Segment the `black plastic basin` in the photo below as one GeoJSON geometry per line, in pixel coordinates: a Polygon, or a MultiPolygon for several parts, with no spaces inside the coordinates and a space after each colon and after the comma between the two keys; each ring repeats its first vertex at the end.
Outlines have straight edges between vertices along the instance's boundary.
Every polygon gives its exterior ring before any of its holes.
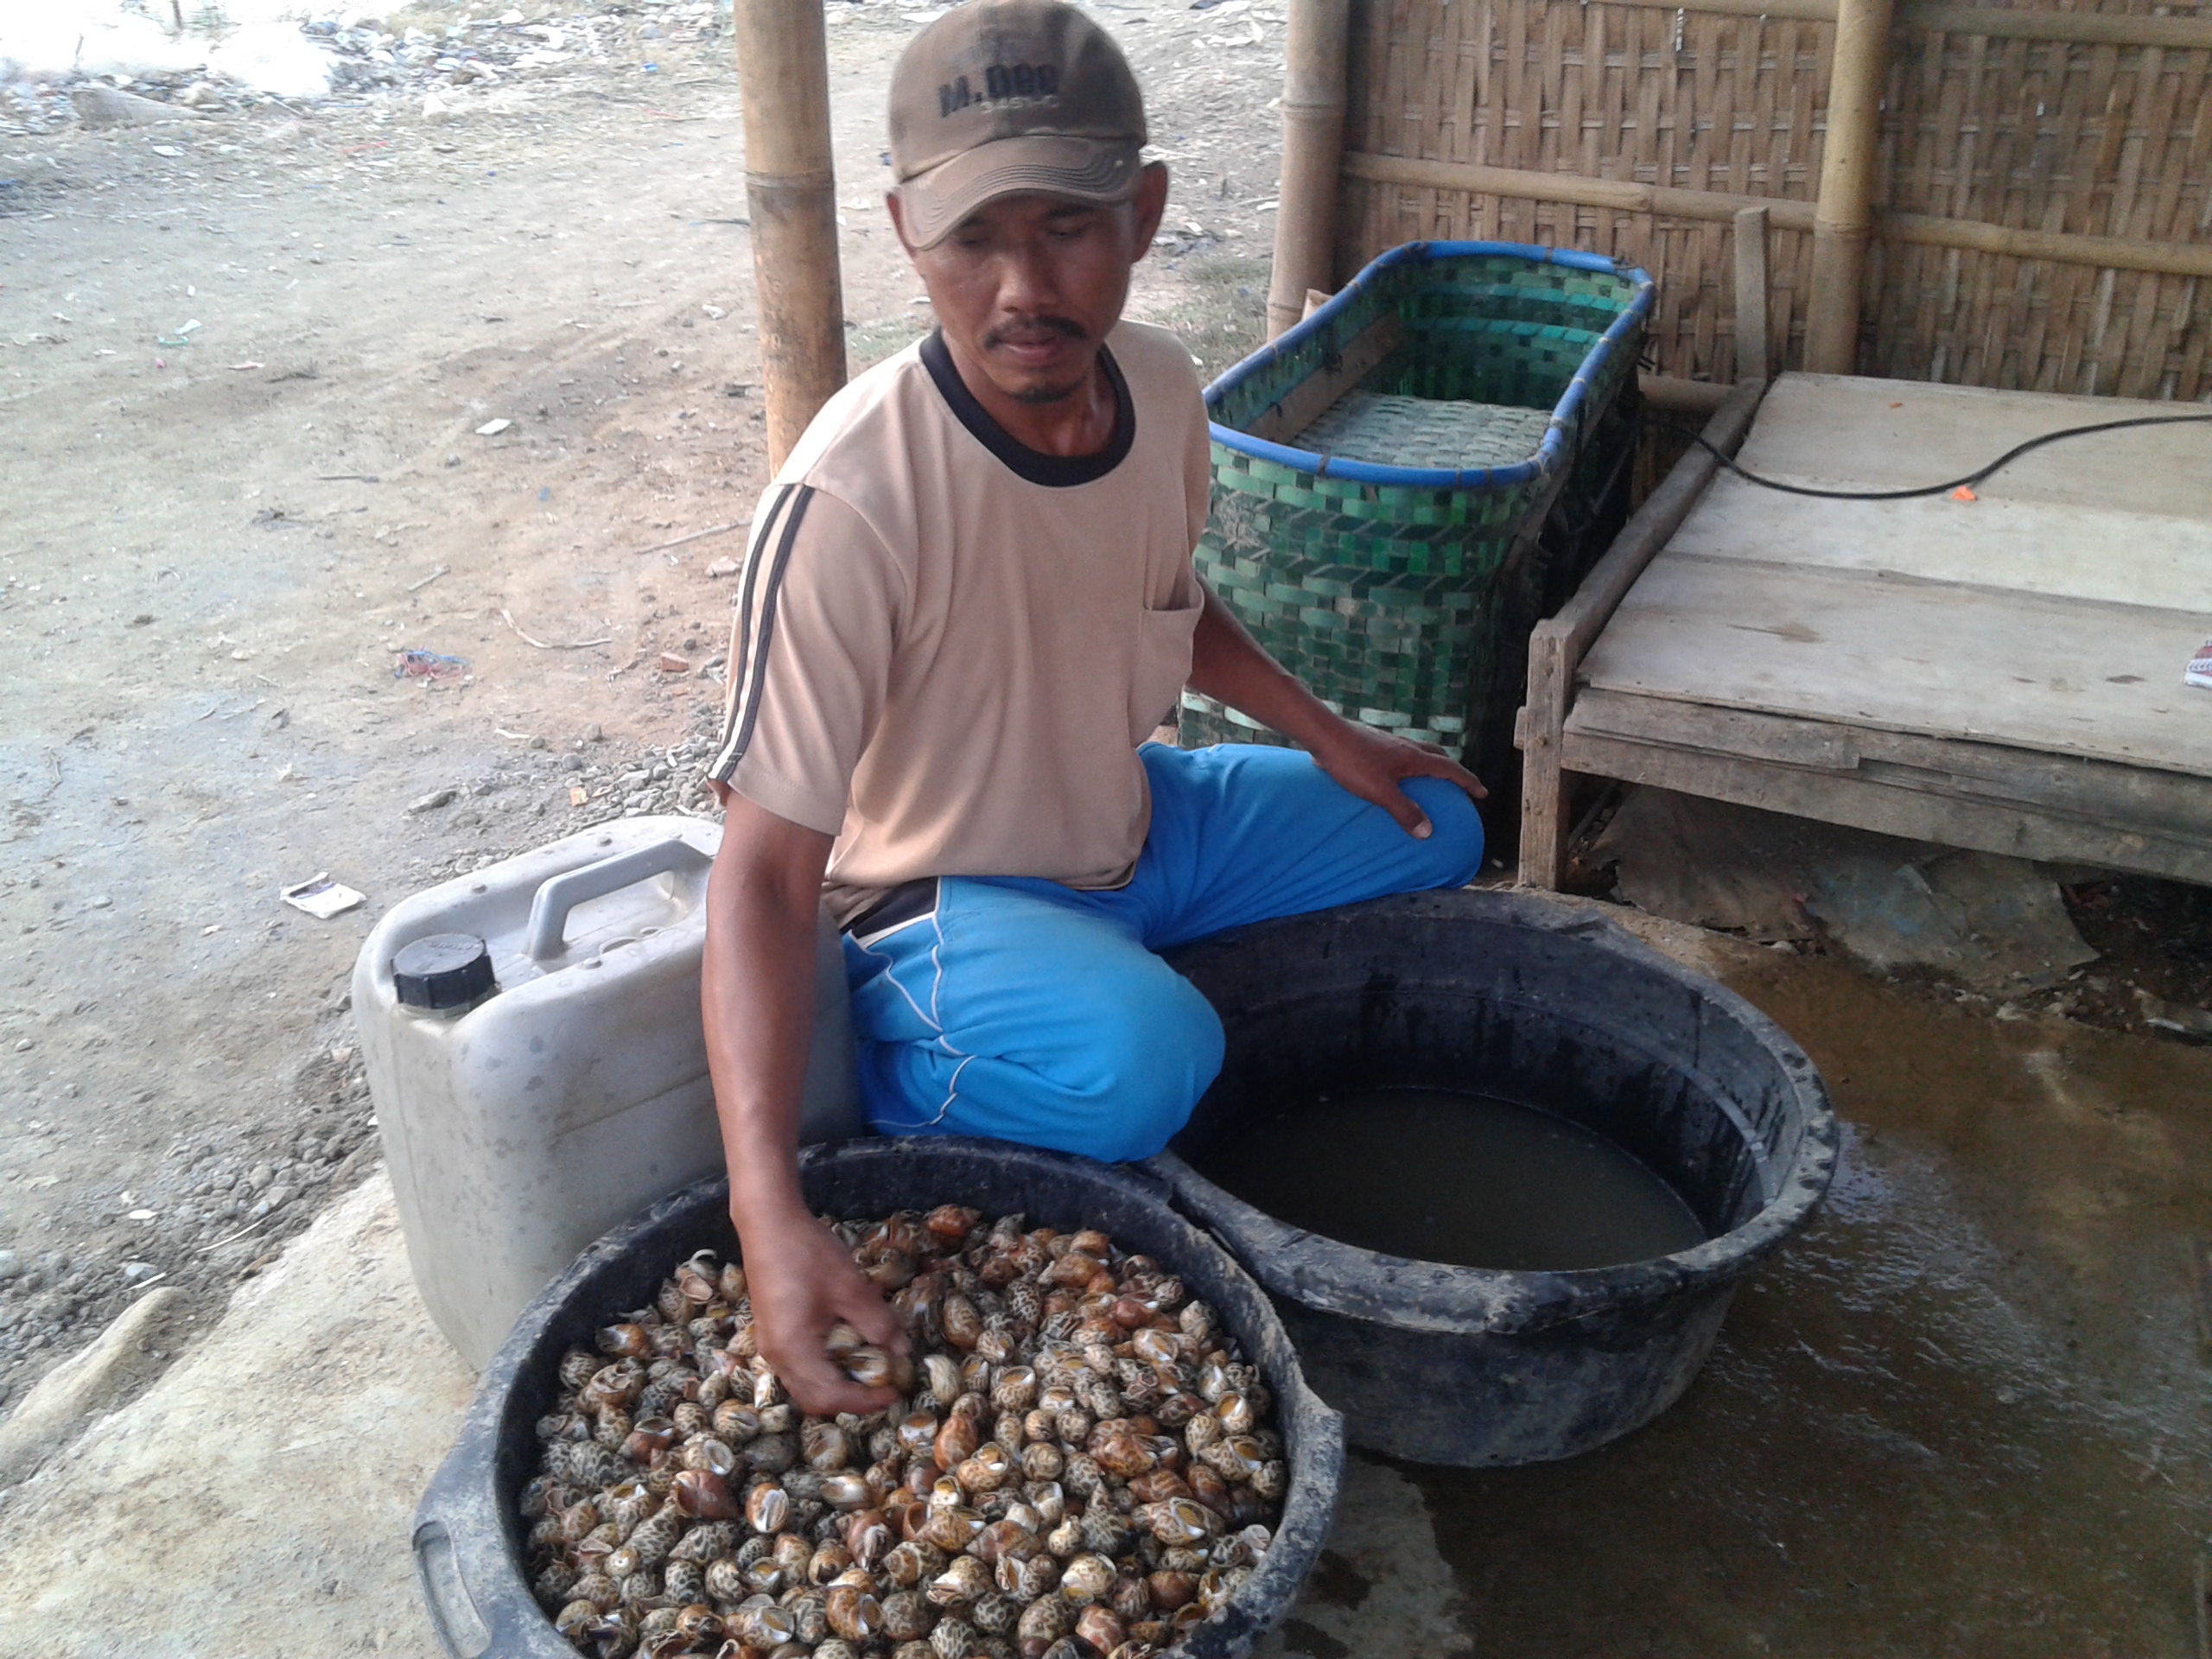
{"type": "MultiPolygon", "coordinates": [[[[863,1217],[959,1202],[995,1215],[1024,1211],[1033,1225],[1103,1229],[1122,1249],[1154,1255],[1214,1308],[1273,1389],[1291,1475],[1281,1521],[1262,1564],[1220,1613],[1186,1637],[1178,1650],[1193,1659],[1237,1659],[1290,1606],[1333,1520],[1344,1459],[1343,1421],[1305,1384],[1296,1354],[1267,1298],[1223,1249],[1172,1211],[1162,1186],[1141,1172],[994,1142],[947,1137],[861,1141],[803,1150],[799,1172],[806,1201],[816,1212],[863,1217]]],[[[518,1497],[540,1456],[533,1425],[554,1403],[559,1356],[571,1345],[588,1349],[610,1313],[645,1303],[676,1263],[702,1247],[734,1254],[725,1180],[699,1183],[661,1202],[591,1247],[526,1309],[482,1377],[458,1439],[419,1503],[412,1538],[419,1579],[442,1643],[454,1659],[575,1659],[533,1598],[524,1572],[518,1497]]]]}
{"type": "MultiPolygon", "coordinates": [[[[1825,1192],[1835,1163],[1838,1128],[1815,1068],[1779,1027],[1729,990],[1645,947],[1599,915],[1529,894],[1457,891],[1393,898],[1245,928],[1185,947],[1169,958],[1211,1001],[1227,1029],[1226,1063],[1184,1133],[1153,1163],[1183,1210],[1221,1237],[1273,1296],[1313,1385],[1344,1413],[1352,1444],[1421,1462],[1468,1466],[1522,1464],[1572,1456],[1637,1428],[1680,1397],[1710,1351],[1737,1283],[1802,1224],[1825,1192]],[[1242,1117],[1287,1099],[1382,1084],[1458,1089],[1542,1105],[1606,1136],[1666,1181],[1699,1217],[1707,1242],[1657,1259],[1586,1271],[1503,1272],[1406,1260],[1357,1248],[1283,1224],[1205,1179],[1176,1153],[1235,1132],[1242,1117]]],[[[1347,1122],[1344,1155],[1358,1156],[1357,1122],[1347,1122]]]]}

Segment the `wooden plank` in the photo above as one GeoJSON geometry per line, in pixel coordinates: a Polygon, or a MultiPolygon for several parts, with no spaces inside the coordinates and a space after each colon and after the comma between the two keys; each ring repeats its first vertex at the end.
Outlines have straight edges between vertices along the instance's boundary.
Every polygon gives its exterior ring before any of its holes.
{"type": "MultiPolygon", "coordinates": [[[[1792,372],[1777,378],[1738,458],[1745,467],[1765,475],[1824,487],[1893,488],[1947,480],[1971,473],[2020,442],[2061,428],[2139,417],[2164,418],[2212,412],[2189,404],[1792,372]]],[[[2065,439],[2026,455],[1975,489],[1986,499],[2076,501],[2176,517],[2212,518],[2212,423],[2200,423],[2065,439]]]]}
{"type": "Polygon", "coordinates": [[[1570,730],[1562,735],[1562,759],[1567,769],[1924,841],[2053,862],[2076,861],[2212,885],[2212,851],[2123,825],[2095,825],[2034,809],[1941,795],[1740,758],[1699,753],[1570,730]]]}
{"type": "Polygon", "coordinates": [[[1967,741],[1948,740],[1584,689],[1565,725],[1567,732],[1855,778],[1887,785],[2042,811],[2090,823],[2119,823],[2212,853],[2212,779],[1967,741]]]}
{"type": "Polygon", "coordinates": [[[2212,696],[2182,685],[2181,669],[2204,636],[2204,622],[2171,612],[1933,583],[1857,571],[1767,567],[1669,554],[1650,564],[1581,665],[1582,681],[1602,689],[1944,737],[1961,737],[2212,776],[2212,696]]]}
{"type": "Polygon", "coordinates": [[[1389,357],[1402,340],[1402,325],[1395,311],[1382,316],[1347,343],[1336,366],[1307,377],[1242,429],[1263,441],[1287,444],[1348,390],[1389,357]]]}
{"type": "MultiPolygon", "coordinates": [[[[1686,453],[1623,529],[1557,616],[1539,623],[1529,637],[1528,696],[1517,735],[1524,755],[1518,880],[1544,891],[1556,889],[1565,844],[1566,786],[1558,746],[1577,667],[1589,646],[1647,564],[1689,512],[1719,466],[1710,451],[1700,446],[1686,453]]],[[[1726,454],[1740,445],[1757,410],[1764,385],[1752,382],[1732,389],[1703,429],[1706,441],[1726,454]]]]}
{"type": "MultiPolygon", "coordinates": [[[[2184,612],[2212,632],[2212,503],[2203,518],[2182,518],[2075,503],[2024,501],[1992,492],[1967,505],[1942,497],[1889,502],[1838,501],[1785,494],[1723,474],[1668,544],[1667,555],[1904,575],[1927,581],[2184,612]]],[[[2204,428],[2206,492],[2212,494],[2212,423],[2204,428]]]]}

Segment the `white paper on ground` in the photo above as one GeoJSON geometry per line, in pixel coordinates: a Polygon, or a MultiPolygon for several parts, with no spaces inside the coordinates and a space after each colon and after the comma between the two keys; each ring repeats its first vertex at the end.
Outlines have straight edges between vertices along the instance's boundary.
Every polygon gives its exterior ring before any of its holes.
{"type": "Polygon", "coordinates": [[[365,894],[330,880],[327,873],[319,873],[315,878],[282,889],[281,896],[285,903],[320,919],[328,919],[364,902],[365,894]]]}

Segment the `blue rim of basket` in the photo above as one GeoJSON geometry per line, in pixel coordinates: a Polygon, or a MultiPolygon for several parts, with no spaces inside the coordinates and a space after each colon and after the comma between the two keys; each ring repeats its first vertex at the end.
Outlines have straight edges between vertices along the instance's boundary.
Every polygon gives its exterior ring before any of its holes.
{"type": "Polygon", "coordinates": [[[1483,256],[1508,256],[1625,277],[1637,284],[1632,298],[1586,354],[1549,417],[1545,435],[1533,458],[1506,466],[1471,469],[1407,467],[1332,457],[1263,440],[1209,419],[1211,440],[1232,451],[1321,477],[1403,488],[1471,489],[1516,487],[1547,474],[1563,461],[1566,431],[1587,395],[1590,374],[1639,326],[1653,304],[1656,283],[1642,268],[1624,269],[1606,257],[1575,250],[1489,241],[1415,241],[1387,250],[1303,321],[1223,373],[1203,393],[1210,412],[1247,377],[1277,361],[1355,302],[1378,273],[1403,263],[1483,256]]]}

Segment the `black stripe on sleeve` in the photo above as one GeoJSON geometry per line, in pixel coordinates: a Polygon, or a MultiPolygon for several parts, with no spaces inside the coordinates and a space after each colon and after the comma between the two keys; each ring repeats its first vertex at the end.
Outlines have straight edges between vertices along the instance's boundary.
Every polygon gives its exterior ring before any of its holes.
{"type": "Polygon", "coordinates": [[[747,683],[737,727],[718,765],[717,774],[725,781],[744,757],[754,731],[773,633],[779,591],[800,524],[815,493],[812,487],[801,486],[791,499],[773,559],[760,588],[759,620],[747,651],[747,683]]]}
{"type": "Polygon", "coordinates": [[[736,654],[727,671],[732,694],[721,737],[721,748],[709,772],[710,778],[725,782],[736,758],[728,752],[741,717],[748,666],[760,655],[753,639],[756,591],[760,584],[763,550],[767,546],[798,486],[784,485],[762,518],[746,559],[735,634],[736,654]]]}

